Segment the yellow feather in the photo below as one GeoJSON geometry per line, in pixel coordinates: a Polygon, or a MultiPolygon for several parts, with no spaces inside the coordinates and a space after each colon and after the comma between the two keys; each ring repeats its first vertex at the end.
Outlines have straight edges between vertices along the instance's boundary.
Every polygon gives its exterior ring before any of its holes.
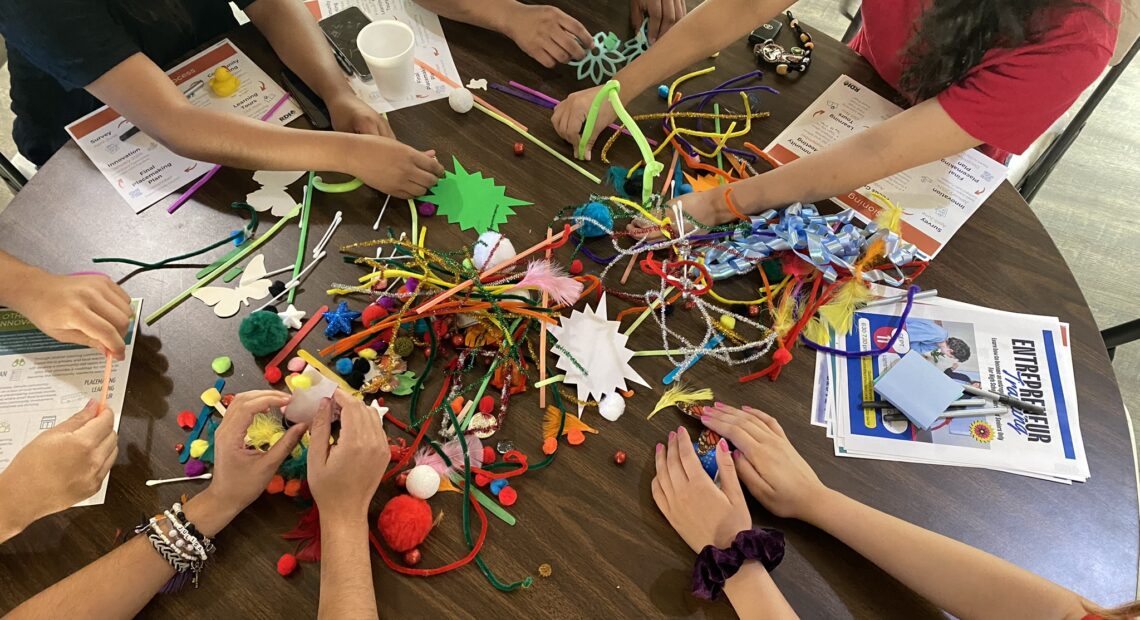
{"type": "Polygon", "coordinates": [[[901,208],[896,205],[885,196],[877,192],[872,192],[872,197],[884,206],[876,218],[876,222],[880,228],[884,228],[898,234],[901,230],[901,219],[903,212],[901,208]]]}
{"type": "Polygon", "coordinates": [[[691,389],[679,382],[667,390],[647,417],[647,419],[653,417],[657,412],[670,406],[682,404],[690,404],[701,402],[710,401],[714,399],[714,394],[712,390],[707,388],[703,389],[691,389]]]}
{"type": "Polygon", "coordinates": [[[854,278],[841,285],[830,301],[819,308],[819,316],[829,326],[842,336],[850,332],[852,326],[853,314],[857,305],[865,303],[871,299],[872,295],[868,287],[858,278],[854,278]]]}
{"type": "Polygon", "coordinates": [[[828,344],[830,339],[827,327],[818,317],[812,317],[805,326],[804,331],[804,336],[813,342],[821,344],[828,344]]]}
{"type": "MultiPolygon", "coordinates": [[[[547,407],[543,423],[543,438],[552,438],[557,434],[562,415],[558,407],[551,405],[547,407]]],[[[565,435],[574,430],[596,434],[599,432],[585,423],[574,414],[566,414],[562,434],[565,435]]]]}
{"type": "Polygon", "coordinates": [[[246,432],[245,444],[263,451],[267,450],[285,435],[285,431],[281,421],[277,416],[264,413],[258,413],[253,418],[246,432]]]}
{"type": "Polygon", "coordinates": [[[780,303],[776,308],[776,314],[773,321],[773,329],[778,335],[782,337],[790,331],[795,322],[795,318],[794,314],[795,304],[790,291],[786,291],[780,299],[780,303]]]}

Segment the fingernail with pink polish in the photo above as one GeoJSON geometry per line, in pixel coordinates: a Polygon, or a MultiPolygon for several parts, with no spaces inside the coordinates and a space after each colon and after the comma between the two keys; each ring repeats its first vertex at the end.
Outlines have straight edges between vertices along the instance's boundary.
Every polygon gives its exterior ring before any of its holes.
{"type": "Polygon", "coordinates": [[[671,440],[675,438],[676,434],[676,432],[674,431],[670,431],[669,435],[669,439],[671,440]]]}
{"type": "Polygon", "coordinates": [[[723,402],[717,401],[715,403],[715,407],[719,408],[723,408],[726,406],[723,402]]]}
{"type": "Polygon", "coordinates": [[[661,443],[657,443],[656,446],[656,452],[659,453],[663,451],[664,447],[665,446],[661,443]]]}
{"type": "Polygon", "coordinates": [[[741,457],[742,455],[741,450],[737,449],[732,452],[733,457],[737,459],[741,457]]]}
{"type": "Polygon", "coordinates": [[[708,415],[702,415],[700,419],[701,419],[702,422],[707,423],[712,420],[712,417],[708,415]]]}
{"type": "Polygon", "coordinates": [[[720,451],[724,452],[728,452],[729,450],[727,442],[723,437],[718,442],[717,446],[720,451]]]}

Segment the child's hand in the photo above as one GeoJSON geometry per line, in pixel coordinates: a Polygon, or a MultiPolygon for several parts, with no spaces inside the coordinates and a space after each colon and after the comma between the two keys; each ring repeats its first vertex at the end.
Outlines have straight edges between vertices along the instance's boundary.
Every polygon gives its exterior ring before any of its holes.
{"type": "Polygon", "coordinates": [[[390,138],[371,136],[359,136],[361,142],[349,164],[348,171],[373,188],[401,199],[413,198],[425,195],[444,173],[444,168],[435,158],[435,150],[422,152],[390,138]]]}
{"type": "Polygon", "coordinates": [[[38,329],[56,340],[87,346],[111,353],[117,359],[123,359],[125,352],[124,335],[129,325],[132,315],[129,295],[108,277],[99,275],[87,275],[67,276],[50,274],[37,270],[37,281],[29,282],[20,290],[11,291],[7,296],[10,306],[30,320],[38,329]]]}
{"type": "MultiPolygon", "coordinates": [[[[552,118],[552,123],[557,133],[573,146],[573,156],[580,159],[578,153],[578,147],[585,121],[594,100],[602,86],[598,86],[573,93],[556,106],[552,118]]],[[[588,139],[584,160],[591,160],[593,146],[598,137],[616,117],[616,113],[608,101],[604,101],[600,107],[595,126],[588,139]]]]}
{"type": "MultiPolygon", "coordinates": [[[[692,233],[731,221],[735,219],[728,211],[724,197],[723,191],[714,189],[688,194],[671,201],[656,215],[676,220],[674,204],[680,203],[685,214],[690,217],[685,218],[684,225],[687,232],[692,233]]],[[[653,225],[651,229],[644,228],[648,223],[641,218],[636,218],[627,225],[627,232],[637,237],[645,235],[647,240],[652,241],[663,238],[661,231],[653,225]]]]}
{"type": "Polygon", "coordinates": [[[383,116],[361,100],[352,93],[348,93],[343,96],[327,103],[331,122],[333,127],[336,131],[366,135],[374,135],[393,139],[397,139],[388,122],[383,116]]]}
{"type": "Polygon", "coordinates": [[[722,439],[715,450],[719,471],[719,489],[702,467],[694,450],[688,432],[682,427],[676,432],[671,432],[667,447],[657,444],[656,461],[656,475],[652,482],[652,494],[657,505],[671,525],[693,550],[698,553],[707,545],[723,548],[729,548],[738,532],[752,528],[752,522],[727,444],[722,439]]]}
{"type": "Polygon", "coordinates": [[[630,7],[631,24],[635,29],[640,28],[645,18],[649,16],[648,35],[650,43],[654,42],[668,30],[678,21],[686,15],[687,11],[685,0],[631,0],[630,7]]]}
{"type": "Polygon", "coordinates": [[[587,29],[577,20],[555,7],[543,5],[527,5],[519,4],[512,9],[512,14],[505,19],[503,33],[514,41],[520,49],[547,68],[551,68],[568,62],[572,59],[579,60],[585,56],[586,51],[593,47],[593,38],[587,29]]]}
{"type": "Polygon", "coordinates": [[[98,403],[92,400],[80,411],[56,426],[41,433],[20,451],[0,477],[0,510],[5,531],[0,534],[0,540],[10,537],[37,519],[67,508],[95,494],[115,461],[118,452],[113,413],[108,408],[97,414],[98,403]]]}
{"type": "Polygon", "coordinates": [[[308,454],[308,481],[311,493],[321,512],[322,518],[355,518],[366,517],[368,508],[391,458],[390,449],[379,412],[338,389],[333,398],[340,409],[340,433],[335,445],[330,445],[333,404],[328,398],[322,403],[314,420],[308,454]]]}
{"type": "Polygon", "coordinates": [[[775,515],[804,520],[826,489],[810,467],[789,442],[783,430],[773,417],[759,410],[747,406],[742,410],[719,404],[714,407],[704,407],[702,421],[708,428],[730,440],[745,458],[736,460],[739,476],[756,499],[775,515]]]}

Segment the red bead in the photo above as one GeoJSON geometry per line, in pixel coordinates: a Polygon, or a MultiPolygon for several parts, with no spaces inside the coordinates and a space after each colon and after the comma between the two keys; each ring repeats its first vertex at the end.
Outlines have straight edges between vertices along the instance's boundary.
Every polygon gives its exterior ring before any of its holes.
{"type": "Polygon", "coordinates": [[[571,262],[569,269],[569,273],[572,275],[580,275],[584,270],[583,264],[580,259],[576,259],[571,262]]]}
{"type": "Polygon", "coordinates": [[[281,381],[283,377],[283,373],[277,366],[270,366],[265,369],[264,376],[267,382],[271,384],[275,384],[281,381]]]}
{"type": "Polygon", "coordinates": [[[405,553],[403,557],[405,565],[410,566],[418,565],[422,559],[422,553],[417,547],[405,553]]]}
{"type": "Polygon", "coordinates": [[[180,427],[186,430],[190,430],[196,425],[197,417],[194,413],[188,410],[184,410],[178,414],[176,421],[180,427]]]}
{"type": "Polygon", "coordinates": [[[231,393],[223,395],[221,401],[222,407],[229,407],[233,401],[235,397],[235,395],[231,393]]]}
{"type": "Polygon", "coordinates": [[[617,451],[614,456],[614,460],[615,464],[619,465],[623,465],[626,461],[627,457],[626,453],[623,451],[617,451]]]}
{"type": "Polygon", "coordinates": [[[476,474],[474,479],[476,486],[480,487],[484,487],[488,485],[490,481],[490,478],[483,474],[476,474]]]}
{"type": "Polygon", "coordinates": [[[431,354],[431,352],[430,347],[425,347],[422,351],[425,358],[426,359],[430,358],[431,354]]]}
{"type": "Polygon", "coordinates": [[[513,146],[513,151],[516,156],[520,156],[524,155],[525,151],[525,145],[520,142],[516,142],[513,146]]]}
{"type": "Polygon", "coordinates": [[[410,471],[405,470],[397,474],[395,481],[398,487],[402,488],[406,488],[406,482],[410,471]]]}
{"type": "Polygon", "coordinates": [[[755,317],[760,315],[761,309],[760,304],[753,304],[748,307],[748,312],[750,316],[755,317]]]}
{"type": "Polygon", "coordinates": [[[487,414],[491,414],[495,405],[493,397],[488,395],[482,397],[478,405],[478,410],[482,413],[487,414]]]}
{"type": "Polygon", "coordinates": [[[286,553],[279,558],[276,568],[278,573],[283,576],[287,576],[293,573],[296,569],[298,565],[297,558],[292,554],[286,553]]]}
{"type": "Polygon", "coordinates": [[[482,461],[484,465],[490,464],[495,462],[497,455],[493,447],[489,446],[483,446],[482,461]]]}
{"type": "Polygon", "coordinates": [[[506,506],[510,506],[516,503],[517,499],[517,491],[511,486],[505,486],[500,491],[498,498],[501,505],[506,506]]]}
{"type": "Polygon", "coordinates": [[[183,443],[178,443],[174,445],[175,452],[180,453],[183,451],[184,447],[185,447],[183,443]]]}
{"type": "Polygon", "coordinates": [[[460,334],[452,335],[451,342],[454,347],[458,348],[463,346],[465,342],[464,336],[460,334]]]}

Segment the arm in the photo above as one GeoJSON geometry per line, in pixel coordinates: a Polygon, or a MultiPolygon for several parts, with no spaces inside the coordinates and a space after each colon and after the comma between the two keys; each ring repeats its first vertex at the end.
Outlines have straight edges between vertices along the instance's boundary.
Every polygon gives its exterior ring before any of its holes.
{"type": "Polygon", "coordinates": [[[754,496],[776,516],[801,519],[831,534],[928,600],[959,618],[1062,618],[1078,620],[1086,615],[1082,597],[1037,575],[977,549],[875,510],[824,486],[792,446],[777,421],[764,412],[746,406],[743,410],[720,405],[705,408],[702,420],[711,429],[732,441],[745,458],[736,460],[740,477],[754,496]],[[1001,584],[1000,594],[979,597],[976,593],[992,591],[994,584],[1001,584]]]}
{"type": "Polygon", "coordinates": [[[385,119],[356,96],[335,59],[324,34],[304,4],[295,0],[258,0],[245,9],[247,16],[264,35],[282,61],[300,77],[325,103],[328,108],[334,128],[339,131],[395,137],[385,119]]]}
{"type": "Polygon", "coordinates": [[[390,459],[390,449],[378,411],[338,389],[334,394],[335,404],[327,398],[321,405],[313,422],[312,436],[307,457],[308,481],[312,495],[320,511],[322,553],[319,618],[378,618],[376,592],[372,577],[368,536],[368,509],[390,459]],[[339,408],[341,428],[334,445],[330,446],[331,428],[335,407],[339,408]]]}
{"type": "Polygon", "coordinates": [[[446,18],[498,32],[513,40],[519,48],[547,68],[551,68],[574,59],[581,59],[593,43],[592,36],[580,22],[553,6],[524,4],[515,0],[415,0],[418,4],[446,18]]]}
{"type": "Polygon", "coordinates": [[[185,157],[238,168],[277,170],[333,170],[357,176],[371,186],[399,197],[409,197],[423,195],[444,172],[431,151],[421,152],[387,138],[334,132],[313,132],[279,126],[238,115],[196,107],[190,103],[159,68],[143,54],[135,53],[88,85],[86,89],[171,150],[185,157]]]}
{"type": "MultiPolygon", "coordinates": [[[[875,126],[848,137],[825,149],[768,172],[732,184],[734,205],[745,214],[755,214],[769,208],[779,208],[795,202],[811,202],[842,194],[905,170],[958,153],[978,145],[980,141],[963,130],[943,109],[937,98],[922,102],[875,126]]],[[[713,226],[735,219],[725,203],[723,189],[695,193],[682,199],[686,211],[699,222],[713,226]]]]}

